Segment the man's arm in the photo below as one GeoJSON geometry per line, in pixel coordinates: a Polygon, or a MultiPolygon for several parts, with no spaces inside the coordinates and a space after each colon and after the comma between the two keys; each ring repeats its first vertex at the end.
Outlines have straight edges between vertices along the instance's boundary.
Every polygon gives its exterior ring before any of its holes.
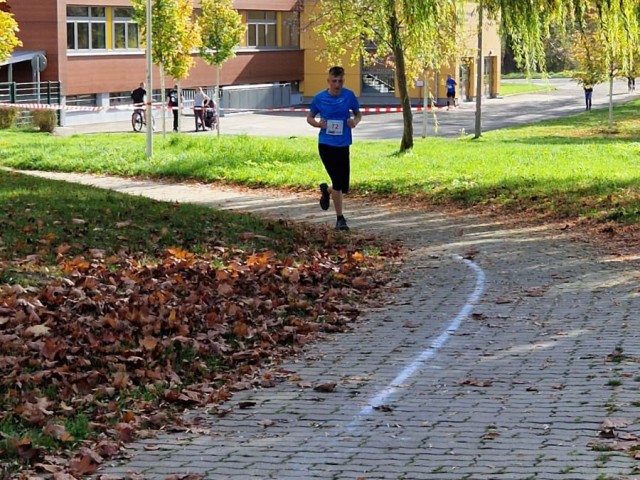
{"type": "Polygon", "coordinates": [[[362,112],[359,110],[353,111],[354,115],[354,116],[348,120],[348,124],[351,128],[355,128],[360,122],[362,118],[362,112]]]}
{"type": "Polygon", "coordinates": [[[319,121],[315,120],[315,115],[311,112],[309,112],[306,118],[307,123],[313,127],[316,128],[322,128],[320,129],[326,128],[326,122],[323,118],[319,121]]]}

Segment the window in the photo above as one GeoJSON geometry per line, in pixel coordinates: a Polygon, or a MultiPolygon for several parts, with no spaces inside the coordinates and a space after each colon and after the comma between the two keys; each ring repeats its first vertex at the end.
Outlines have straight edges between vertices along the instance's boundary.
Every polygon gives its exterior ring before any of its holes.
{"type": "Polygon", "coordinates": [[[300,37],[299,28],[299,12],[282,12],[282,47],[292,48],[293,47],[299,47],[299,42],[300,37]]]}
{"type": "Polygon", "coordinates": [[[75,106],[97,106],[97,96],[94,94],[86,94],[84,95],[67,96],[65,101],[66,105],[75,106]]]}
{"type": "Polygon", "coordinates": [[[106,7],[67,6],[67,48],[70,50],[93,50],[106,49],[106,7]]]}
{"type": "Polygon", "coordinates": [[[113,29],[114,49],[139,49],[140,47],[138,24],[132,20],[132,8],[120,7],[113,8],[113,29]]]}
{"type": "Polygon", "coordinates": [[[247,39],[246,43],[247,47],[277,47],[277,15],[275,11],[247,11],[247,39]]]}

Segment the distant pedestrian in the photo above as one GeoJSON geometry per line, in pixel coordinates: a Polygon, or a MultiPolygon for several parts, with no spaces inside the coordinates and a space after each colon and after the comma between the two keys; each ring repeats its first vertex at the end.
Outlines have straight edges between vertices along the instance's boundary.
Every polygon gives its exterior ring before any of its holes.
{"type": "Polygon", "coordinates": [[[456,89],[457,83],[453,77],[449,74],[446,81],[447,95],[447,109],[450,109],[450,101],[455,108],[456,105],[455,101],[456,95],[456,89]]]}
{"type": "Polygon", "coordinates": [[[324,183],[320,183],[320,205],[323,210],[328,210],[332,198],[337,218],[335,230],[350,230],[343,214],[343,195],[348,192],[350,180],[350,146],[352,142],[352,129],[358,125],[362,117],[358,101],[353,91],[343,87],[344,81],[344,68],[335,65],[329,71],[327,80],[328,88],[316,94],[311,103],[309,112],[306,119],[307,123],[313,127],[319,128],[319,154],[332,183],[331,187],[324,183]],[[316,120],[318,114],[320,118],[316,120]]]}
{"type": "Polygon", "coordinates": [[[585,83],[583,86],[584,90],[585,100],[586,110],[589,111],[591,110],[592,102],[593,87],[594,86],[589,83],[585,83]]]}
{"type": "Polygon", "coordinates": [[[628,78],[627,76],[628,84],[628,93],[633,93],[635,90],[635,77],[629,76],[628,78]]]}
{"type": "Polygon", "coordinates": [[[197,87],[196,92],[194,98],[194,111],[196,132],[201,126],[203,130],[206,130],[207,128],[205,124],[205,107],[209,102],[210,98],[206,95],[201,87],[197,87]]]}
{"type": "Polygon", "coordinates": [[[167,103],[171,110],[173,115],[173,130],[177,132],[178,130],[179,103],[178,100],[178,86],[174,85],[173,89],[170,89],[167,95],[167,103]]]}

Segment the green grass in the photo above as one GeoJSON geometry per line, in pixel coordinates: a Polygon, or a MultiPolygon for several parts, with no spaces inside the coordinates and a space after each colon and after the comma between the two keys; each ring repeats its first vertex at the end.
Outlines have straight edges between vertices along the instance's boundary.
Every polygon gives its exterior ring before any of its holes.
{"type": "Polygon", "coordinates": [[[551,91],[557,89],[552,86],[539,83],[529,83],[531,82],[524,83],[506,82],[502,81],[500,85],[500,96],[506,96],[533,93],[543,93],[551,91]]]}
{"type": "Polygon", "coordinates": [[[532,72],[528,75],[523,72],[517,72],[506,74],[502,74],[501,77],[502,80],[507,79],[524,79],[528,78],[533,79],[556,78],[572,78],[575,72],[571,71],[563,71],[559,72],[546,72],[545,74],[538,72],[532,72]]]}
{"type": "MultiPolygon", "coordinates": [[[[260,220],[253,216],[213,210],[203,207],[167,203],[71,184],[61,188],[58,182],[0,171],[0,201],[4,214],[0,215],[0,229],[2,236],[0,243],[0,260],[37,254],[46,263],[54,263],[55,257],[63,251],[67,255],[85,254],[88,247],[104,251],[105,257],[123,251],[131,255],[141,255],[153,257],[169,247],[187,248],[192,251],[207,250],[217,242],[221,244],[231,243],[250,250],[262,248],[286,248],[295,234],[284,225],[260,220]],[[242,241],[243,234],[250,231],[258,234],[242,241]]],[[[38,272],[22,272],[17,279],[11,269],[0,269],[0,282],[37,283],[38,272]]]]}
{"type": "MultiPolygon", "coordinates": [[[[640,192],[638,188],[640,176],[637,109],[638,101],[615,107],[615,133],[607,133],[608,111],[603,109],[533,125],[488,132],[475,141],[471,136],[457,139],[432,138],[416,139],[413,151],[398,155],[399,140],[357,141],[352,148],[352,194],[370,197],[396,197],[416,199],[424,203],[486,208],[513,213],[525,211],[547,217],[581,217],[637,223],[640,218],[640,192]]],[[[315,138],[262,138],[243,136],[210,137],[181,135],[156,140],[153,160],[145,157],[145,137],[131,134],[109,134],[62,137],[14,131],[0,132],[0,164],[21,169],[72,171],[142,176],[280,188],[314,190],[319,182],[327,180],[317,154],[315,138]]]]}

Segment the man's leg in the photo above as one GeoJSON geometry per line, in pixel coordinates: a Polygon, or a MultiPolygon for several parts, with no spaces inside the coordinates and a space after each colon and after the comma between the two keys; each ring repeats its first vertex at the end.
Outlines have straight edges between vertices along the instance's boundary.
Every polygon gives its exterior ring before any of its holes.
{"type": "Polygon", "coordinates": [[[343,215],[343,195],[342,191],[331,188],[330,189],[331,195],[336,213],[337,217],[343,215]]]}

